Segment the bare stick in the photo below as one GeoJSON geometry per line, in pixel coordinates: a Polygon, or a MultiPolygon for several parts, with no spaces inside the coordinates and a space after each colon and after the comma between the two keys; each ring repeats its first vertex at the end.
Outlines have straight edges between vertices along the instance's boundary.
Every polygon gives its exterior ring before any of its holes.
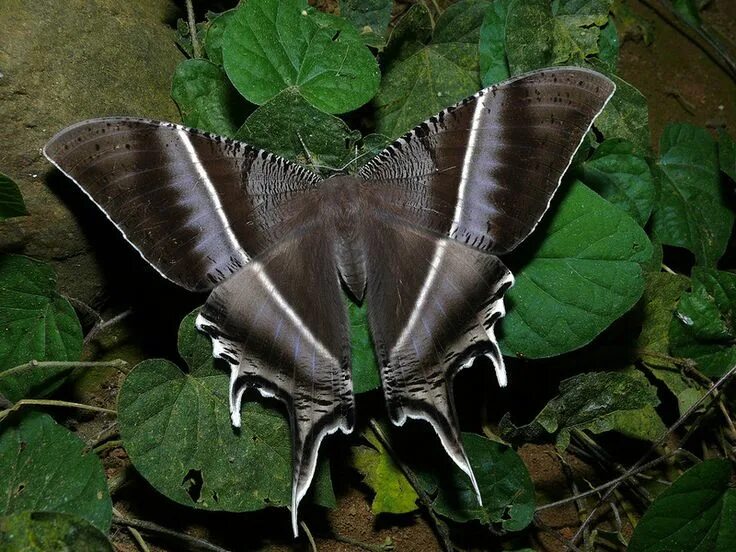
{"type": "MultiPolygon", "coordinates": [[[[662,445],[672,433],[678,429],[697,409],[736,373],[736,365],[734,365],[716,382],[712,385],[701,398],[697,401],[675,422],[658,438],[637,462],[633,465],[618,479],[622,480],[629,477],[644,464],[649,455],[662,445]]],[[[610,486],[598,503],[592,510],[588,517],[584,521],[571,542],[576,543],[586,527],[592,520],[598,508],[609,499],[610,495],[616,490],[621,481],[610,486]]]]}
{"type": "Polygon", "coordinates": [[[198,39],[195,18],[192,0],[186,0],[186,5],[188,21],[188,25],[192,43],[193,55],[194,59],[202,57],[201,47],[198,39]]]}
{"type": "Polygon", "coordinates": [[[100,319],[90,330],[84,338],[83,344],[86,345],[94,339],[104,330],[118,323],[126,318],[133,312],[131,308],[118,314],[107,320],[100,319]]]}
{"type": "Polygon", "coordinates": [[[371,419],[369,423],[370,426],[376,436],[407,479],[418,495],[421,503],[426,509],[433,523],[433,525],[443,547],[448,552],[453,552],[454,546],[450,538],[449,531],[445,523],[436,516],[432,507],[432,501],[422,487],[415,475],[398,456],[393,449],[383,431],[375,420],[371,419]]]}
{"type": "Polygon", "coordinates": [[[0,378],[9,376],[26,371],[39,368],[59,369],[90,368],[114,368],[126,373],[127,362],[121,359],[116,359],[109,361],[44,361],[32,360],[24,364],[19,365],[4,371],[0,373],[0,378]]]}
{"type": "Polygon", "coordinates": [[[214,552],[232,552],[226,549],[204,540],[179,532],[164,527],[149,521],[120,517],[114,514],[112,521],[113,524],[139,529],[167,536],[185,543],[194,548],[214,552]]]}
{"type": "Polygon", "coordinates": [[[538,515],[535,514],[533,518],[534,525],[545,533],[549,535],[559,542],[568,550],[575,552],[582,552],[582,550],[566,539],[556,531],[541,521],[538,515]]]}
{"type": "Polygon", "coordinates": [[[117,415],[117,411],[99,407],[74,402],[46,399],[22,399],[14,404],[12,407],[2,411],[0,411],[0,422],[11,413],[18,410],[24,406],[29,406],[33,405],[38,406],[47,406],[71,408],[110,414],[117,415]]]}

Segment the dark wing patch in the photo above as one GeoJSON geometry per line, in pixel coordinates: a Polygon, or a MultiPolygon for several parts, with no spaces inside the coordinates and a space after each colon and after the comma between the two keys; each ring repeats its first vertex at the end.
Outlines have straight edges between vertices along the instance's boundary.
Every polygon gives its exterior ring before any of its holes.
{"type": "Polygon", "coordinates": [[[391,200],[395,216],[478,249],[499,254],[511,251],[532,232],[548,207],[552,197],[586,133],[613,93],[615,85],[602,74],[579,68],[553,68],[534,72],[486,89],[433,117],[397,141],[364,166],[359,174],[391,200]]]}
{"type": "Polygon", "coordinates": [[[188,129],[175,124],[128,118],[106,118],[81,122],[61,131],[43,148],[46,157],[77,184],[105,213],[143,257],[166,278],[190,290],[206,290],[228,277],[286,233],[300,197],[314,189],[320,179],[315,174],[275,156],[242,143],[188,129]]]}

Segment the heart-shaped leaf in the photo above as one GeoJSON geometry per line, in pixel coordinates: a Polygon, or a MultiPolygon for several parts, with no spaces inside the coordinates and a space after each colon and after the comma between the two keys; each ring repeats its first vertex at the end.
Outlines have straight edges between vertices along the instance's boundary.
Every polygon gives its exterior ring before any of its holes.
{"type": "Polygon", "coordinates": [[[480,30],[479,59],[482,86],[486,87],[508,79],[511,75],[506,54],[506,22],[509,6],[516,0],[495,0],[487,10],[480,30]]]}
{"type": "MultiPolygon", "coordinates": [[[[289,424],[282,413],[248,400],[242,411],[242,427],[236,430],[231,425],[228,403],[228,376],[206,358],[212,354],[210,340],[194,330],[195,311],[183,319],[179,334],[180,353],[191,369],[187,374],[167,360],[148,360],[137,365],[124,381],[118,399],[118,415],[121,434],[125,448],[138,472],[161,493],[178,503],[201,509],[240,512],[290,504],[292,467],[289,424]]],[[[313,502],[328,506],[334,502],[329,476],[327,464],[318,467],[314,489],[313,502]]]]}
{"type": "Polygon", "coordinates": [[[22,216],[28,214],[19,189],[14,181],[4,174],[0,173],[0,221],[13,217],[22,216]]]}
{"type": "Polygon", "coordinates": [[[222,46],[224,34],[228,24],[233,18],[236,12],[235,8],[216,15],[211,19],[204,36],[203,45],[206,53],[209,60],[219,66],[223,66],[223,61],[222,46]]]}
{"type": "Polygon", "coordinates": [[[0,516],[26,511],[38,511],[68,513],[82,518],[105,533],[110,529],[112,506],[102,465],[95,454],[85,449],[84,443],[46,414],[31,411],[19,417],[6,418],[0,427],[0,508],[0,516]]]}
{"type": "Polygon", "coordinates": [[[477,497],[468,477],[445,455],[424,457],[424,462],[412,464],[428,493],[436,497],[432,506],[437,513],[458,522],[478,520],[483,524],[499,523],[503,529],[510,531],[521,531],[532,521],[535,505],[533,484],[524,463],[514,450],[507,446],[472,433],[462,433],[462,442],[477,480],[483,503],[482,507],[478,504],[477,497]]]}
{"type": "MultiPolygon", "coordinates": [[[[75,312],[67,300],[56,292],[56,276],[49,266],[22,256],[3,254],[0,258],[0,372],[33,360],[78,361],[82,351],[82,330],[75,312]]],[[[48,394],[60,385],[69,369],[37,368],[6,377],[0,376],[0,393],[13,402],[25,397],[48,394]]]]}
{"type": "Polygon", "coordinates": [[[573,350],[588,343],[633,306],[643,293],[644,281],[641,265],[652,256],[652,246],[642,228],[630,217],[579,182],[574,182],[562,195],[556,208],[551,210],[535,233],[508,262],[516,276],[516,282],[507,295],[508,313],[501,323],[503,354],[532,358],[549,357],[573,350]]]}
{"type": "Polygon", "coordinates": [[[700,371],[709,376],[716,377],[721,375],[736,363],[736,274],[695,267],[692,274],[692,290],[682,295],[670,327],[670,350],[673,355],[694,359],[698,364],[700,371]]]}
{"type": "Polygon", "coordinates": [[[238,131],[235,137],[254,146],[266,149],[290,160],[320,168],[339,169],[355,156],[354,147],[360,136],[359,131],[353,131],[339,118],[319,110],[304,99],[296,89],[290,88],[280,93],[253,112],[238,131]]]}
{"type": "Polygon", "coordinates": [[[666,127],[660,141],[660,158],[658,162],[660,177],[659,201],[653,217],[654,229],[662,243],[685,248],[694,253],[698,265],[714,266],[725,251],[734,221],[734,214],[725,202],[724,191],[720,184],[720,179],[716,143],[707,130],[687,124],[671,124],[666,127]]]}
{"type": "Polygon", "coordinates": [[[376,60],[363,42],[357,30],[346,20],[320,12],[308,6],[306,0],[252,0],[240,6],[227,24],[222,42],[223,63],[228,76],[240,93],[253,103],[261,105],[286,89],[293,87],[315,107],[329,113],[343,113],[358,108],[372,98],[378,87],[380,77],[376,60]]]}
{"type": "Polygon", "coordinates": [[[644,226],[649,218],[655,201],[655,188],[652,174],[646,159],[642,156],[635,154],[633,144],[620,139],[609,139],[600,144],[591,158],[579,167],[579,178],[587,185],[613,204],[622,209],[641,225],[644,226]]]}
{"type": "Polygon", "coordinates": [[[172,97],[179,107],[184,125],[221,135],[232,137],[244,118],[244,102],[230,83],[222,69],[209,61],[198,59],[189,59],[179,64],[174,73],[172,85],[172,97]]]}
{"type": "Polygon", "coordinates": [[[569,445],[571,431],[584,429],[597,433],[616,431],[640,439],[654,440],[662,435],[666,428],[653,409],[659,403],[656,390],[646,379],[641,372],[631,370],[627,372],[606,372],[584,373],[561,382],[558,395],[549,402],[530,424],[516,428],[506,417],[502,423],[504,437],[525,441],[543,439],[548,435],[556,435],[556,445],[563,450],[569,445]]]}
{"type": "Polygon", "coordinates": [[[480,87],[478,63],[478,45],[480,29],[488,2],[477,0],[464,0],[450,7],[438,18],[432,42],[422,48],[412,33],[393,34],[386,50],[406,56],[399,61],[390,61],[375,99],[377,131],[392,138],[398,137],[425,119],[454,103],[476,92],[480,87]],[[409,42],[407,46],[402,46],[401,41],[409,42]]]}
{"type": "Polygon", "coordinates": [[[112,552],[113,548],[104,533],[82,518],[67,513],[23,511],[6,516],[0,516],[0,549],[6,552],[73,552],[77,551],[94,552],[112,552]]]}
{"type": "Polygon", "coordinates": [[[629,543],[628,552],[728,552],[736,549],[736,492],[732,485],[733,475],[730,463],[722,459],[710,459],[689,469],[667,489],[659,495],[638,523],[629,543]]]}

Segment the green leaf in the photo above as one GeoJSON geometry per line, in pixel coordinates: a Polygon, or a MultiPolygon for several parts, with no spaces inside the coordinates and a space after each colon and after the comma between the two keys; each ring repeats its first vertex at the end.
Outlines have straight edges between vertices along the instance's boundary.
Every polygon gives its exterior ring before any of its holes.
{"type": "Polygon", "coordinates": [[[369,330],[366,305],[359,306],[347,300],[351,329],[350,337],[351,347],[353,390],[356,394],[378,389],[381,383],[377,360],[369,330]]]}
{"type": "Polygon", "coordinates": [[[599,48],[598,58],[609,67],[612,72],[615,72],[617,68],[619,55],[619,42],[617,30],[613,19],[609,19],[607,23],[601,28],[599,42],[598,46],[599,48]]]}
{"type": "Polygon", "coordinates": [[[719,166],[721,171],[729,177],[732,181],[736,182],[736,142],[724,131],[720,129],[719,134],[718,148],[719,156],[719,166]]]}
{"type": "Polygon", "coordinates": [[[657,497],[638,524],[629,543],[628,552],[729,552],[736,549],[736,490],[732,488],[733,473],[729,461],[721,459],[711,459],[698,464],[687,471],[668,488],[657,497]]]}
{"type": "Polygon", "coordinates": [[[291,461],[289,427],[284,417],[253,402],[248,402],[243,409],[243,425],[239,432],[232,428],[227,404],[228,378],[225,374],[199,377],[185,373],[167,360],[149,360],[138,364],[127,377],[119,394],[118,407],[120,431],[125,447],[136,470],[161,493],[178,503],[201,509],[239,512],[284,505],[289,502],[291,461]]]}
{"type": "Polygon", "coordinates": [[[609,72],[606,66],[600,63],[592,63],[593,68],[602,72],[612,79],[616,85],[616,91],[593,125],[607,138],[620,138],[631,142],[634,146],[634,152],[640,155],[650,152],[650,139],[648,110],[646,98],[634,87],[619,77],[609,72]]]}
{"type": "Polygon", "coordinates": [[[112,552],[113,549],[105,534],[83,519],[70,514],[54,512],[36,512],[25,511],[6,516],[0,516],[0,548],[5,552],[74,552],[78,551],[93,552],[112,552]]]}
{"type": "MultiPolygon", "coordinates": [[[[291,472],[290,430],[286,419],[278,412],[250,400],[244,405],[242,414],[243,426],[238,430],[232,428],[228,404],[228,376],[205,358],[212,355],[210,340],[195,331],[193,325],[196,314],[195,310],[182,321],[179,334],[179,350],[190,369],[187,374],[167,360],[147,360],[137,365],[124,381],[118,399],[118,420],[124,445],[136,470],[158,491],[177,503],[200,509],[240,512],[290,504],[291,472]]],[[[329,465],[319,465],[314,486],[314,499],[318,504],[329,506],[334,503],[329,478],[329,465]]]]}
{"type": "Polygon", "coordinates": [[[2,425],[0,435],[0,498],[0,516],[26,511],[37,511],[69,513],[85,519],[98,529],[106,533],[111,526],[112,505],[102,464],[95,454],[87,450],[81,440],[45,414],[31,411],[24,415],[6,418],[2,425]]]}
{"type": "Polygon", "coordinates": [[[660,436],[666,428],[653,409],[659,402],[655,389],[640,372],[631,370],[627,372],[604,372],[584,373],[562,381],[559,388],[559,394],[549,402],[531,423],[517,428],[506,417],[502,422],[503,437],[526,441],[543,439],[547,434],[556,436],[556,445],[563,450],[569,445],[571,431],[588,430],[594,433],[617,431],[633,437],[653,440],[660,436]],[[645,419],[648,415],[652,418],[648,423],[645,419]]]}
{"type": "Polygon", "coordinates": [[[646,159],[642,156],[635,154],[633,144],[620,139],[610,139],[603,142],[595,151],[592,157],[580,166],[578,176],[584,183],[610,202],[623,210],[643,227],[647,223],[655,201],[655,190],[653,177],[646,159]]]}
{"type": "Polygon", "coordinates": [[[392,0],[339,0],[340,15],[354,25],[358,30],[363,41],[369,46],[380,48],[385,45],[393,4],[392,0]]]}
{"type": "Polygon", "coordinates": [[[368,432],[363,435],[370,442],[371,446],[357,446],[352,448],[352,464],[363,476],[363,480],[375,493],[370,510],[375,514],[388,513],[401,514],[415,511],[417,507],[416,502],[418,495],[378,439],[372,433],[368,432]]]}
{"type": "Polygon", "coordinates": [[[235,14],[227,24],[222,43],[224,67],[230,79],[240,93],[253,103],[261,106],[287,88],[294,87],[314,106],[329,113],[342,113],[356,109],[371,99],[377,90],[380,78],[377,62],[354,27],[346,20],[316,11],[308,6],[306,0],[252,0],[238,7],[235,14]]]}
{"type": "Polygon", "coordinates": [[[669,330],[680,295],[691,285],[689,279],[684,276],[662,272],[646,273],[646,287],[641,302],[642,329],[635,344],[638,355],[645,363],[646,368],[653,376],[664,384],[677,400],[680,414],[683,413],[699,399],[702,393],[695,382],[684,376],[676,365],[670,359],[669,330]]]}
{"type": "MultiPolygon", "coordinates": [[[[387,68],[375,99],[377,132],[396,138],[446,107],[476,92],[480,87],[478,68],[478,43],[481,24],[488,3],[477,0],[464,0],[455,4],[441,15],[436,24],[434,37],[429,45],[420,48],[404,59],[390,64],[387,68]]],[[[388,44],[396,51],[403,52],[400,45],[388,44]]],[[[411,42],[411,49],[417,46],[416,42],[411,42]]],[[[395,40],[403,40],[402,34],[395,40]]]]}
{"type": "Polygon", "coordinates": [[[425,4],[419,3],[411,6],[396,24],[390,35],[389,40],[381,56],[381,62],[384,74],[388,72],[395,64],[406,59],[420,50],[429,43],[432,37],[433,29],[433,23],[431,15],[425,4]]]}
{"type": "Polygon", "coordinates": [[[19,189],[14,181],[4,174],[0,173],[0,221],[4,220],[8,218],[27,215],[28,213],[25,206],[19,189]]]}
{"type": "Polygon", "coordinates": [[[672,0],[671,4],[675,11],[679,13],[686,22],[696,28],[699,28],[701,24],[701,19],[695,0],[672,0]]]}
{"type": "Polygon", "coordinates": [[[687,124],[670,124],[665,129],[660,141],[660,157],[658,164],[660,175],[659,201],[653,217],[653,227],[662,243],[685,248],[694,253],[697,264],[713,267],[725,251],[734,221],[734,214],[726,204],[720,181],[716,144],[707,130],[687,124]]]}
{"type": "Polygon", "coordinates": [[[690,358],[697,362],[701,372],[710,377],[718,377],[727,371],[736,361],[736,274],[695,267],[692,274],[692,290],[682,295],[670,327],[670,348],[673,355],[690,358]]]}
{"type": "MultiPolygon", "coordinates": [[[[4,254],[0,259],[0,372],[33,360],[78,361],[82,351],[82,331],[77,315],[67,300],[56,292],[56,276],[49,266],[22,256],[4,254]]],[[[13,402],[24,398],[48,394],[60,385],[69,370],[61,369],[37,368],[14,376],[0,377],[0,393],[13,402]]]]}
{"type": "Polygon", "coordinates": [[[232,137],[244,117],[244,103],[232,86],[221,68],[211,62],[201,59],[190,59],[182,62],[176,68],[172,83],[172,97],[179,107],[183,122],[187,126],[222,135],[232,137]]]}
{"type": "Polygon", "coordinates": [[[456,522],[479,520],[482,524],[499,523],[506,531],[521,531],[532,521],[535,506],[533,485],[526,467],[514,450],[507,446],[471,433],[462,433],[462,440],[481,493],[483,506],[479,505],[468,476],[463,472],[445,455],[424,457],[424,462],[418,465],[412,465],[428,493],[436,496],[432,506],[436,512],[456,522]]]}
{"type": "Polygon", "coordinates": [[[612,0],[561,0],[553,2],[546,0],[518,0],[509,7],[506,24],[506,50],[512,75],[552,65],[582,64],[585,60],[599,53],[600,28],[608,22],[608,14],[612,0]]]}
{"type": "Polygon", "coordinates": [[[228,24],[233,18],[236,12],[235,8],[221,13],[212,18],[208,26],[204,37],[203,44],[204,49],[209,60],[219,66],[223,66],[223,60],[222,47],[224,34],[228,24]]]}
{"type": "Polygon", "coordinates": [[[479,58],[481,81],[483,88],[498,83],[507,79],[511,76],[506,55],[506,20],[509,7],[514,0],[495,0],[487,10],[480,31],[479,58]]]}
{"type": "Polygon", "coordinates": [[[250,144],[273,152],[287,159],[307,165],[312,161],[316,167],[341,168],[354,154],[354,146],[360,136],[359,131],[352,131],[341,119],[315,108],[294,89],[287,89],[254,111],[236,133],[236,138],[250,144]]]}
{"type": "Polygon", "coordinates": [[[643,293],[644,281],[641,265],[652,256],[652,247],[644,231],[634,220],[576,180],[559,196],[557,206],[551,210],[538,229],[514,255],[505,259],[516,276],[516,282],[506,295],[508,312],[501,325],[501,346],[504,354],[536,358],[558,355],[578,348],[588,343],[633,306],[643,293]]]}

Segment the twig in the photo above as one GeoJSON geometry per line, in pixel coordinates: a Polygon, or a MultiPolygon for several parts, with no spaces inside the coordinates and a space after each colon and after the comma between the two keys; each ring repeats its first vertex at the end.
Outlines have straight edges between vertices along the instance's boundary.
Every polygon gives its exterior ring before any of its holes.
{"type": "Polygon", "coordinates": [[[192,42],[193,56],[196,59],[202,57],[201,47],[198,40],[195,17],[192,0],[186,0],[186,5],[188,21],[188,25],[192,42]]]}
{"type": "Polygon", "coordinates": [[[24,364],[19,365],[4,371],[0,373],[0,379],[11,375],[38,368],[60,369],[87,368],[115,368],[126,374],[127,362],[121,359],[117,359],[109,361],[44,361],[32,360],[24,364]]]}
{"type": "MultiPolygon", "coordinates": [[[[126,528],[131,534],[131,535],[143,552],[150,552],[150,549],[147,544],[142,537],[140,533],[134,527],[128,526],[126,528]]],[[[122,518],[122,514],[113,506],[112,510],[115,515],[122,518]]]]}
{"type": "Polygon", "coordinates": [[[657,10],[652,4],[654,4],[678,21],[680,28],[678,30],[707,54],[727,73],[732,80],[736,81],[736,62],[729,53],[727,48],[721,41],[706,30],[702,24],[698,25],[694,25],[683,16],[673,5],[669,0],[643,0],[644,4],[657,10]],[[690,33],[684,32],[682,28],[692,31],[690,33]]]}
{"type": "Polygon", "coordinates": [[[18,410],[24,406],[29,406],[33,405],[38,406],[47,406],[71,408],[110,414],[117,415],[117,411],[99,407],[78,403],[66,401],[46,399],[21,399],[10,408],[0,411],[0,422],[11,413],[18,410]]]}
{"type": "Polygon", "coordinates": [[[550,503],[539,506],[534,511],[538,512],[561,506],[598,493],[629,479],[631,477],[649,469],[667,460],[673,456],[682,452],[679,448],[671,453],[653,460],[650,462],[640,466],[633,471],[629,470],[624,474],[614,479],[587,491],[582,492],[576,495],[550,503]]]}
{"type": "MultiPolygon", "coordinates": [[[[706,391],[703,396],[699,399],[655,441],[639,460],[627,470],[625,474],[620,477],[616,483],[610,486],[598,503],[592,510],[588,517],[583,522],[572,540],[573,544],[576,543],[589,523],[590,523],[601,504],[605,503],[623,480],[629,477],[641,467],[652,452],[656,451],[666,441],[670,434],[677,430],[702,404],[736,373],[736,365],[734,365],[716,382],[706,391]]],[[[687,434],[689,435],[695,430],[691,427],[687,434]]]]}
{"type": "Polygon", "coordinates": [[[85,346],[89,343],[102,331],[118,323],[126,318],[133,312],[132,309],[128,309],[107,320],[100,319],[90,330],[85,337],[83,343],[85,346]]]}
{"type": "Polygon", "coordinates": [[[432,507],[432,500],[424,490],[415,475],[398,456],[380,427],[374,419],[370,419],[369,424],[374,433],[416,492],[419,497],[420,501],[425,508],[433,523],[434,528],[440,541],[440,543],[447,552],[452,552],[454,547],[449,535],[449,531],[445,523],[436,516],[432,507]]]}
{"type": "Polygon", "coordinates": [[[304,531],[310,544],[310,545],[312,552],[318,552],[316,544],[311,532],[308,527],[304,521],[300,521],[300,525],[304,531]]]}
{"type": "Polygon", "coordinates": [[[149,521],[127,518],[116,515],[111,519],[113,524],[139,529],[167,536],[183,542],[198,549],[214,552],[232,552],[224,548],[218,546],[202,539],[169,529],[149,521]]]}

